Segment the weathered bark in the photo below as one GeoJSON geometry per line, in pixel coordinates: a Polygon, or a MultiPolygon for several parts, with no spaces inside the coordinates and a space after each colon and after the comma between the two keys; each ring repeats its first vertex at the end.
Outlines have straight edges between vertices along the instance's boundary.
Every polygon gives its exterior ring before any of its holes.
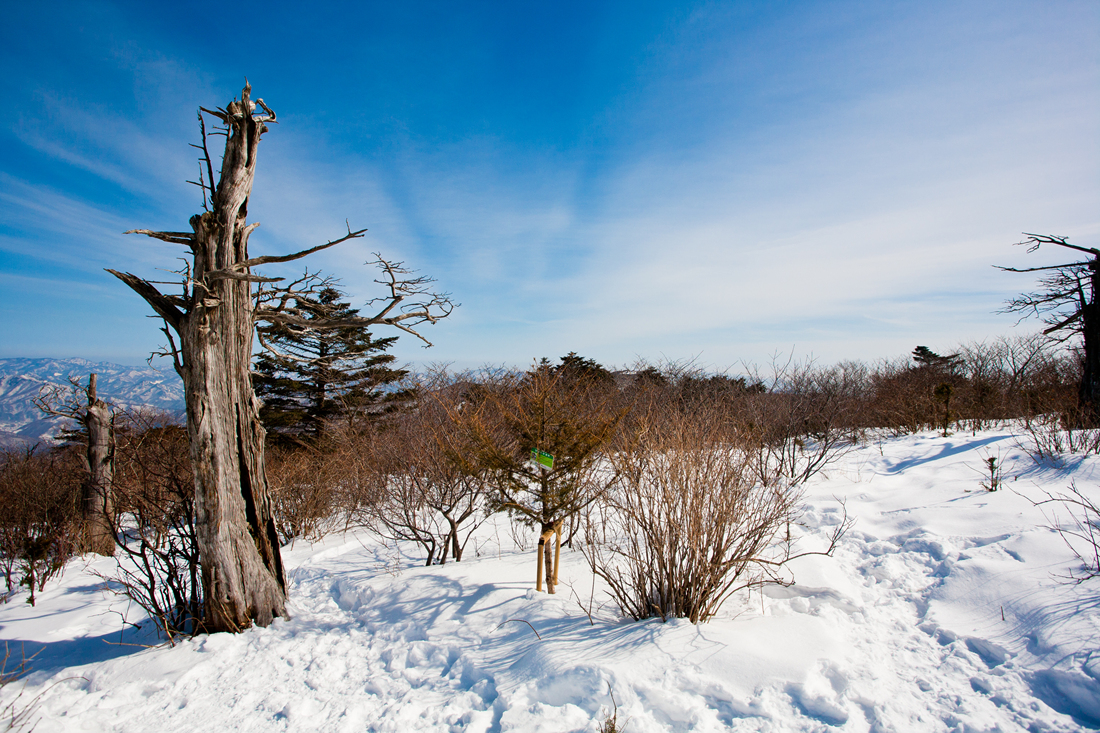
{"type": "Polygon", "coordinates": [[[537,546],[536,571],[536,592],[543,592],[544,558],[546,554],[546,549],[545,545],[546,535],[544,533],[540,535],[537,546]]]}
{"type": "Polygon", "coordinates": [[[254,179],[258,143],[267,126],[254,116],[247,85],[239,102],[230,103],[225,110],[229,130],[220,179],[212,199],[212,210],[192,218],[194,260],[192,306],[179,325],[182,359],[180,372],[185,385],[188,430],[196,482],[196,499],[204,594],[204,626],[207,631],[238,631],[255,623],[264,626],[285,613],[285,583],[264,468],[264,433],[250,375],[253,341],[253,301],[250,280],[210,275],[234,271],[249,276],[247,243],[254,226],[246,225],[247,205],[254,179]]]}
{"type": "Polygon", "coordinates": [[[561,544],[561,537],[562,531],[560,521],[555,524],[554,534],[555,540],[555,550],[553,570],[553,585],[556,586],[559,581],[560,558],[561,544]]]}
{"type": "Polygon", "coordinates": [[[190,219],[193,234],[142,232],[158,238],[187,244],[194,255],[188,278],[190,288],[183,297],[162,295],[147,282],[126,273],[112,272],[145,298],[181,338],[175,362],[185,386],[187,421],[195,479],[197,527],[202,569],[204,631],[239,631],[255,624],[265,626],[285,613],[285,582],[264,467],[264,435],[249,374],[253,347],[253,281],[247,249],[249,235],[257,225],[246,225],[247,205],[254,179],[258,142],[272,116],[257,115],[246,84],[240,100],[229,103],[224,111],[212,112],[229,127],[220,179],[211,196],[211,210],[190,219]]]}
{"type": "Polygon", "coordinates": [[[89,378],[87,393],[87,406],[82,416],[88,434],[87,457],[89,475],[83,486],[82,508],[84,527],[83,550],[107,556],[113,555],[116,543],[113,525],[114,508],[113,495],[113,435],[110,409],[106,402],[96,397],[97,374],[92,373],[89,378]]]}
{"type": "Polygon", "coordinates": [[[181,273],[182,295],[164,295],[150,282],[129,273],[108,270],[144,298],[164,321],[170,354],[185,385],[187,422],[196,487],[196,523],[202,570],[204,631],[239,631],[254,624],[265,625],[285,613],[285,581],[264,466],[264,431],[250,377],[255,320],[302,328],[326,329],[384,324],[414,335],[429,344],[415,327],[447,317],[455,307],[447,295],[428,292],[429,277],[414,277],[400,264],[375,257],[385,279],[376,281],[389,289],[376,314],[370,317],[311,319],[294,304],[330,281],[309,273],[288,286],[264,288],[253,294],[252,283],[272,283],[283,280],[251,274],[253,266],[289,262],[362,235],[366,230],[350,231],[338,239],[291,254],[248,258],[248,237],[258,224],[246,224],[248,199],[253,185],[259,140],[276,115],[259,98],[253,102],[247,82],[240,97],[221,110],[199,109],[226,125],[226,141],[219,181],[215,184],[203,123],[199,185],[209,197],[209,210],[190,219],[191,232],[131,231],[189,247],[193,259],[181,273]]]}

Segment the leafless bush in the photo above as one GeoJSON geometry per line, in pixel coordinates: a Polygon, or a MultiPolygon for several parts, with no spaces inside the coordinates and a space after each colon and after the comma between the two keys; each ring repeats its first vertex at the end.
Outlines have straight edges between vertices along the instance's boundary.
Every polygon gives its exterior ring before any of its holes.
{"type": "MultiPolygon", "coordinates": [[[[608,583],[613,597],[625,615],[634,619],[684,617],[696,624],[713,616],[726,598],[738,590],[770,583],[788,584],[793,581],[784,572],[785,565],[793,558],[790,526],[796,519],[800,491],[788,480],[765,484],[757,480],[759,454],[749,446],[728,442],[714,420],[701,419],[697,413],[669,412],[640,432],[610,458],[619,473],[619,485],[605,497],[610,525],[607,543],[590,540],[584,550],[591,554],[596,573],[608,583]]],[[[837,528],[825,553],[830,553],[847,526],[846,521],[837,528]]]]}
{"type": "MultiPolygon", "coordinates": [[[[819,367],[812,363],[778,362],[773,363],[769,377],[770,387],[767,391],[748,394],[742,400],[742,411],[739,417],[741,446],[756,453],[752,464],[757,480],[766,486],[777,482],[793,485],[803,483],[857,444],[858,409],[860,400],[867,388],[868,376],[866,367],[857,362],[847,362],[828,368],[819,367]]],[[[713,416],[703,416],[704,421],[713,421],[713,416]]],[[[764,381],[755,374],[757,383],[764,381]]]]}
{"type": "Polygon", "coordinates": [[[377,500],[362,508],[369,524],[387,539],[410,541],[420,544],[426,554],[426,565],[445,563],[448,557],[460,562],[470,534],[488,517],[486,503],[488,487],[485,470],[474,462],[463,460],[461,431],[452,416],[457,413],[467,387],[466,380],[456,383],[443,372],[428,376],[418,390],[421,398],[417,408],[395,419],[390,427],[379,434],[374,455],[379,476],[377,500]]]}
{"type": "Polygon", "coordinates": [[[1075,409],[1071,409],[1064,412],[1054,412],[1037,415],[1027,420],[1024,425],[1025,437],[1020,446],[1035,459],[1042,462],[1057,463],[1064,454],[1075,454],[1090,455],[1100,453],[1100,428],[1073,428],[1075,409]]]}
{"type": "Polygon", "coordinates": [[[115,488],[120,516],[116,534],[119,539],[118,565],[114,576],[107,578],[121,593],[140,607],[157,626],[158,632],[170,640],[181,634],[195,634],[201,631],[203,600],[195,517],[194,483],[187,432],[172,416],[136,411],[127,413],[121,421],[116,440],[115,488]]]}
{"type": "Polygon", "coordinates": [[[342,507],[338,474],[344,466],[342,460],[345,453],[326,439],[327,446],[310,445],[272,446],[265,451],[266,469],[274,522],[281,541],[284,545],[298,538],[317,540],[338,525],[342,507]]]}
{"type": "Polygon", "coordinates": [[[77,452],[70,448],[45,449],[37,446],[0,451],[0,558],[9,596],[17,583],[29,591],[28,602],[34,606],[37,592],[41,592],[48,580],[58,574],[75,551],[79,520],[79,496],[84,473],[77,452]]]}

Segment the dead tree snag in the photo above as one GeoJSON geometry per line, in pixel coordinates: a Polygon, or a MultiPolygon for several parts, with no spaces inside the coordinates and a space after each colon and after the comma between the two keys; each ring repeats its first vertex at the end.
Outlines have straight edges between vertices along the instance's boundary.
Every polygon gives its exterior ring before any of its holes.
{"type": "Polygon", "coordinates": [[[264,435],[250,374],[256,319],[313,329],[382,323],[413,333],[416,323],[433,322],[449,314],[453,306],[446,296],[433,294],[417,303],[403,304],[408,297],[425,294],[426,278],[405,279],[401,265],[378,259],[391,294],[374,317],[326,322],[297,315],[295,296],[313,292],[326,281],[311,274],[287,286],[273,286],[282,279],[252,274],[253,266],[290,261],[363,235],[366,230],[351,231],[336,240],[288,255],[249,258],[247,240],[258,224],[245,221],[261,137],[276,115],[261,99],[253,100],[247,82],[239,99],[217,110],[200,109],[200,123],[204,114],[221,122],[226,140],[219,180],[215,186],[205,127],[201,124],[200,180],[206,211],[190,218],[191,232],[132,231],[189,248],[192,257],[181,273],[181,294],[163,294],[152,283],[129,273],[108,270],[138,293],[163,320],[168,350],[185,385],[187,423],[196,488],[196,514],[202,570],[204,631],[241,631],[254,623],[263,626],[285,613],[286,587],[264,466],[264,435]],[[264,284],[256,295],[252,283],[264,284]]]}
{"type": "Polygon", "coordinates": [[[75,377],[70,377],[71,389],[67,397],[63,397],[60,389],[49,390],[35,399],[35,405],[47,415],[75,420],[84,426],[87,440],[86,459],[87,476],[82,487],[81,505],[83,526],[79,542],[80,550],[110,556],[114,554],[116,543],[114,528],[114,498],[113,483],[114,445],[113,418],[110,406],[97,396],[97,374],[91,373],[87,388],[82,388],[75,377]],[[86,405],[79,402],[86,397],[86,405]]]}

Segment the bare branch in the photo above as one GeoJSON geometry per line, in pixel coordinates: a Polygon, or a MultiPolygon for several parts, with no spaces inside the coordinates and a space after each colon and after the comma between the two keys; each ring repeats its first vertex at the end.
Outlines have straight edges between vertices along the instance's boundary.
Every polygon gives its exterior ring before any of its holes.
{"type": "Polygon", "coordinates": [[[172,243],[184,244],[190,247],[194,245],[194,234],[183,232],[159,232],[146,229],[136,229],[123,232],[125,234],[137,233],[146,235],[153,238],[172,243]]]}
{"type": "Polygon", "coordinates": [[[166,296],[161,293],[152,285],[146,281],[132,274],[120,272],[106,267],[105,270],[118,278],[128,285],[143,298],[164,321],[179,333],[183,317],[183,313],[176,306],[179,296],[166,296]]]}
{"type": "Polygon", "coordinates": [[[279,282],[285,280],[285,278],[279,277],[268,277],[256,275],[225,269],[208,271],[205,276],[207,280],[228,279],[251,282],[266,283],[279,282]]]}
{"type": "Polygon", "coordinates": [[[165,335],[168,340],[168,346],[160,351],[153,352],[147,361],[151,365],[152,358],[155,356],[169,356],[172,358],[175,371],[183,378],[183,364],[181,360],[181,353],[176,344],[169,324],[165,321],[164,326],[160,329],[165,335]]]}
{"type": "Polygon", "coordinates": [[[257,119],[267,122],[277,123],[276,115],[274,111],[269,108],[264,102],[262,98],[257,98],[256,104],[262,108],[267,114],[266,116],[257,116],[257,119]]]}
{"type": "Polygon", "coordinates": [[[199,106],[200,111],[219,119],[224,123],[228,124],[229,120],[229,114],[224,110],[219,107],[216,111],[199,106]]]}
{"type": "Polygon", "coordinates": [[[1081,317],[1081,313],[1077,312],[1065,319],[1051,326],[1043,331],[1043,335],[1048,335],[1054,332],[1062,329],[1078,321],[1081,317]]]}
{"type": "Polygon", "coordinates": [[[1068,243],[1068,236],[1041,235],[1024,232],[1024,235],[1029,238],[1016,244],[1020,246],[1027,245],[1029,253],[1038,249],[1043,244],[1050,244],[1088,253],[1095,256],[1100,256],[1100,249],[1084,247],[1068,243]]]}
{"type": "Polygon", "coordinates": [[[88,392],[76,377],[69,376],[68,380],[71,385],[67,388],[54,384],[44,384],[40,389],[39,394],[32,398],[32,403],[44,414],[51,417],[61,417],[81,421],[85,416],[88,392]]]}
{"type": "Polygon", "coordinates": [[[200,129],[202,142],[201,143],[204,159],[206,163],[209,183],[211,202],[215,193],[215,180],[212,168],[212,163],[207,144],[207,135],[203,118],[201,112],[197,114],[200,125],[200,129]]]}
{"type": "MultiPolygon", "coordinates": [[[[388,294],[368,301],[368,305],[381,305],[372,316],[330,318],[314,309],[304,310],[298,306],[297,299],[330,287],[335,281],[307,271],[304,276],[284,287],[260,290],[256,297],[255,319],[275,325],[308,331],[355,327],[367,327],[380,324],[394,327],[419,339],[427,346],[433,345],[415,327],[426,322],[432,324],[449,316],[457,305],[452,302],[448,294],[428,292],[427,286],[434,281],[426,277],[409,277],[412,273],[399,262],[389,262],[375,252],[376,260],[367,264],[375,264],[383,270],[384,278],[374,281],[386,287],[388,294]]],[[[353,236],[359,233],[348,233],[353,236]]]]}
{"type": "Polygon", "coordinates": [[[1082,262],[1029,268],[1013,268],[1011,267],[993,266],[997,269],[1008,272],[1024,273],[1048,270],[1062,270],[1068,268],[1087,267],[1089,263],[1086,261],[1082,262]]]}
{"type": "Polygon", "coordinates": [[[348,234],[340,238],[315,247],[287,255],[279,256],[265,256],[254,258],[238,263],[234,266],[237,270],[271,263],[282,263],[297,260],[315,252],[323,250],[354,238],[360,238],[368,229],[363,229],[353,232],[349,229],[348,234]]]}

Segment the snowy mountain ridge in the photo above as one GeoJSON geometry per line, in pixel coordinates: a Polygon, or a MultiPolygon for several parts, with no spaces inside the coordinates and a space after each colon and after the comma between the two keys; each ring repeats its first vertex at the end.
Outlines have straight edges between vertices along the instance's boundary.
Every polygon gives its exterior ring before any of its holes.
{"type": "Polygon", "coordinates": [[[46,418],[33,402],[43,388],[51,385],[68,389],[70,375],[85,385],[90,372],[98,375],[97,395],[120,408],[145,406],[168,411],[182,411],[184,397],[182,381],[171,368],[154,369],[148,366],[130,366],[104,362],[95,362],[81,358],[56,359],[46,358],[0,358],[0,445],[47,440],[61,427],[61,421],[46,418]]]}

